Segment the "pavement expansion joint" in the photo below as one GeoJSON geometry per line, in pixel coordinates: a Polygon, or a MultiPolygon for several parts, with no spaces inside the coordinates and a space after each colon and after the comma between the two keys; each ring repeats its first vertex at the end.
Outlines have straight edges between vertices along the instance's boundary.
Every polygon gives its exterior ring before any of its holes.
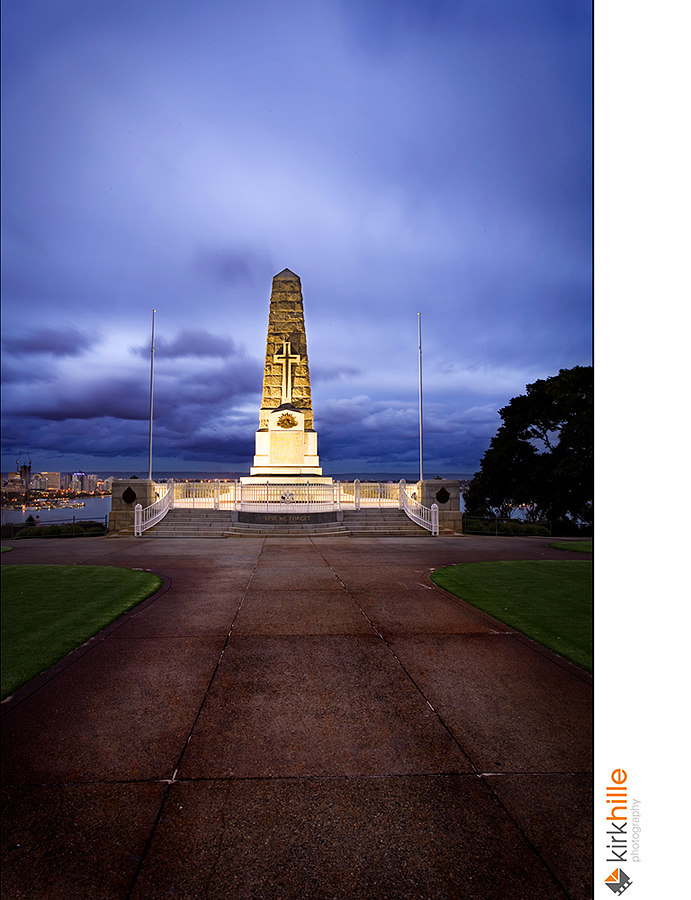
{"type": "Polygon", "coordinates": [[[508,556],[557,558],[542,539],[508,538],[503,543],[467,536],[440,541],[387,538],[362,542],[323,536],[311,538],[254,537],[243,542],[122,538],[118,541],[27,542],[19,548],[23,562],[118,566],[156,572],[164,581],[159,591],[2,704],[4,797],[3,897],[68,897],[72,900],[159,900],[172,895],[224,900],[229,897],[338,898],[473,896],[528,900],[588,900],[592,895],[592,676],[432,584],[427,574],[464,554],[464,562],[508,556]]]}
{"type": "MultiPolygon", "coordinates": [[[[372,629],[379,638],[419,695],[427,704],[440,724],[457,747],[459,751],[476,773],[478,768],[457,738],[453,730],[432,704],[421,687],[396,653],[393,648],[349,589],[344,584],[343,586],[346,591],[367,621],[372,629]]],[[[330,570],[338,577],[334,569],[312,540],[313,544],[330,570]]]]}

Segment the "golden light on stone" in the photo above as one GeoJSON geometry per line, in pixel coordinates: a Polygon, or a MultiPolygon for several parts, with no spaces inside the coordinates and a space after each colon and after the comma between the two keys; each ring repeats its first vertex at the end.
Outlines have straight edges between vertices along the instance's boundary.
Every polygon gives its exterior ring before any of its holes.
{"type": "Polygon", "coordinates": [[[273,278],[270,302],[261,410],[255,440],[255,454],[248,481],[264,479],[317,483],[331,483],[332,479],[323,476],[317,452],[317,434],[314,428],[301,283],[299,277],[287,268],[273,278]]]}

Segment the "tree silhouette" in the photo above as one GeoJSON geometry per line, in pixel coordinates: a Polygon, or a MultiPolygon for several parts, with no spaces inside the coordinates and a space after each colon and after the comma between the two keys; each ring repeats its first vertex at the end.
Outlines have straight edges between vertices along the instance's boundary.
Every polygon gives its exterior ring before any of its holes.
{"type": "Polygon", "coordinates": [[[464,495],[466,510],[471,515],[510,515],[513,510],[523,506],[530,520],[570,520],[577,523],[592,524],[593,477],[593,367],[578,367],[559,371],[558,375],[527,385],[525,394],[514,398],[499,413],[503,422],[482,459],[480,471],[476,473],[464,495]]]}

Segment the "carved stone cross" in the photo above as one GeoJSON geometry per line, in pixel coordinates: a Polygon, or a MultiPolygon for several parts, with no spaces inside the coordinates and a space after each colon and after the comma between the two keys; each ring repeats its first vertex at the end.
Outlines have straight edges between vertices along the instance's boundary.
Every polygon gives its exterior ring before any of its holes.
{"type": "Polygon", "coordinates": [[[290,342],[284,340],[281,352],[274,354],[273,361],[281,364],[283,369],[282,376],[282,396],[281,403],[288,403],[292,402],[292,365],[300,362],[300,355],[291,353],[290,342]]]}

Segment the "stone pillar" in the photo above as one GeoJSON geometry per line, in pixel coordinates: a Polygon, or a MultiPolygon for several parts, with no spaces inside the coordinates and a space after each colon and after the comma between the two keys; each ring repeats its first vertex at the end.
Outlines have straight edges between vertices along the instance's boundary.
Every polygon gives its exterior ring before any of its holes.
{"type": "Polygon", "coordinates": [[[270,302],[261,408],[259,415],[259,427],[255,436],[255,453],[249,476],[242,480],[246,483],[258,478],[304,483],[305,479],[314,480],[314,475],[324,480],[320,483],[331,483],[322,475],[317,448],[317,434],[314,427],[301,283],[300,278],[287,268],[273,278],[270,302]]]}
{"type": "Polygon", "coordinates": [[[433,503],[438,506],[439,514],[439,534],[462,533],[462,513],[460,509],[460,481],[441,479],[432,479],[418,482],[418,500],[424,507],[431,508],[433,503]]]}
{"type": "Polygon", "coordinates": [[[134,507],[139,502],[144,510],[155,502],[155,482],[151,480],[134,478],[120,481],[114,481],[112,487],[111,510],[109,516],[109,534],[116,534],[120,531],[134,528],[134,507]]]}
{"type": "Polygon", "coordinates": [[[286,268],[273,278],[271,293],[260,421],[260,429],[268,428],[268,416],[270,412],[287,403],[304,412],[305,431],[313,429],[313,418],[308,358],[300,277],[286,268]]]}

